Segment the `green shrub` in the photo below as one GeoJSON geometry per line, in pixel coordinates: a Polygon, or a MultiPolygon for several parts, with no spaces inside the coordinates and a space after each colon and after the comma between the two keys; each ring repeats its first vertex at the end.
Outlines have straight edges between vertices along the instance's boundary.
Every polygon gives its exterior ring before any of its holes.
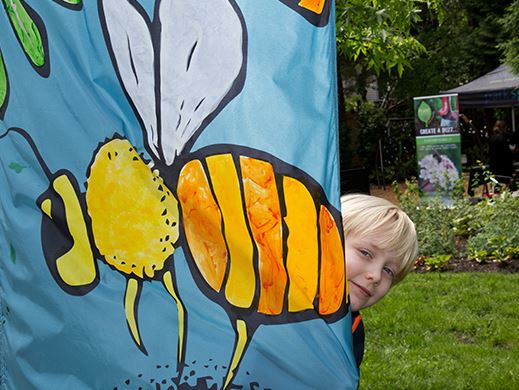
{"type": "Polygon", "coordinates": [[[473,205],[462,196],[463,192],[458,185],[452,196],[452,203],[448,205],[439,198],[430,199],[422,197],[416,180],[406,181],[406,189],[402,193],[396,183],[393,187],[403,209],[415,223],[420,248],[419,255],[423,256],[426,267],[431,270],[441,270],[448,262],[451,256],[463,257],[465,254],[455,247],[456,239],[466,240],[466,254],[469,259],[479,261],[504,261],[514,258],[519,258],[519,198],[512,196],[508,191],[473,205]]]}
{"type": "Polygon", "coordinates": [[[479,217],[479,220],[474,227],[477,233],[467,239],[467,254],[469,258],[478,261],[490,260],[495,261],[502,261],[519,257],[519,198],[511,196],[510,192],[506,192],[480,203],[479,217]]]}
{"type": "Polygon", "coordinates": [[[452,255],[433,255],[433,256],[425,258],[424,262],[427,270],[434,271],[440,271],[444,269],[444,268],[449,262],[452,257],[452,255]]]}
{"type": "Polygon", "coordinates": [[[399,190],[397,185],[393,187],[400,202],[402,208],[414,222],[416,227],[419,244],[419,255],[427,257],[438,255],[456,255],[456,249],[453,228],[453,213],[452,209],[446,206],[439,198],[435,198],[426,200],[422,197],[416,180],[406,181],[407,190],[402,193],[399,190]]]}

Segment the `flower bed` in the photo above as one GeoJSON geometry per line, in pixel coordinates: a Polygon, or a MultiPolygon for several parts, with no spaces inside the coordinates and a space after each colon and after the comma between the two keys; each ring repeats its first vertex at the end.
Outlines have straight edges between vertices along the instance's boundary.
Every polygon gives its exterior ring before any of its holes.
{"type": "Polygon", "coordinates": [[[463,196],[463,188],[460,183],[452,194],[452,201],[447,205],[445,201],[439,198],[422,198],[416,181],[406,181],[406,187],[402,190],[397,184],[393,187],[401,206],[409,215],[416,225],[420,248],[416,268],[418,272],[435,271],[496,271],[519,272],[519,198],[507,192],[483,200],[475,204],[463,196]]]}

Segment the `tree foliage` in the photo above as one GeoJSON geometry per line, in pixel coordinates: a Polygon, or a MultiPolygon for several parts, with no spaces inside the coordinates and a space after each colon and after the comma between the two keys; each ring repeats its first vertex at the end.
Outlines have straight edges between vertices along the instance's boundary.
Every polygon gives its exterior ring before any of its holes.
{"type": "Polygon", "coordinates": [[[443,21],[440,25],[435,18],[429,15],[424,15],[422,22],[416,25],[416,38],[422,43],[426,50],[424,54],[410,60],[412,71],[405,72],[400,79],[391,75],[384,77],[385,84],[392,86],[391,97],[394,102],[406,102],[410,109],[410,97],[435,94],[464,84],[480,76],[497,67],[500,63],[501,52],[497,45],[506,39],[507,35],[501,27],[499,21],[505,13],[505,9],[513,0],[502,0],[490,2],[483,0],[442,0],[445,12],[443,21]]]}
{"type": "Polygon", "coordinates": [[[505,64],[506,63],[511,66],[515,73],[519,74],[519,0],[515,0],[507,9],[506,13],[500,21],[503,30],[508,38],[499,45],[499,48],[503,50],[505,64]]]}
{"type": "MultiPolygon", "coordinates": [[[[350,61],[348,74],[352,75],[352,66],[375,72],[384,83],[383,90],[393,90],[396,85],[397,92],[391,97],[397,100],[406,97],[437,93],[463,84],[499,66],[503,49],[508,63],[519,62],[519,0],[437,0],[433,1],[407,0],[337,0],[337,39],[339,55],[350,61]]],[[[358,71],[360,78],[366,78],[366,72],[358,71]]]]}
{"type": "Polygon", "coordinates": [[[337,40],[339,53],[343,55],[348,59],[357,62],[361,62],[368,68],[378,74],[382,71],[390,71],[396,69],[401,76],[405,68],[410,66],[410,59],[424,53],[425,49],[414,33],[414,27],[421,22],[424,13],[431,12],[441,20],[445,11],[440,0],[337,0],[337,40]]]}
{"type": "MultiPolygon", "coordinates": [[[[341,167],[346,168],[363,165],[373,174],[376,158],[376,148],[381,140],[385,172],[396,178],[393,173],[402,171],[406,176],[413,168],[414,159],[409,159],[409,171],[398,156],[413,155],[410,145],[414,142],[414,133],[401,130],[413,125],[406,120],[413,117],[412,96],[434,95],[466,83],[497,67],[501,63],[504,49],[508,63],[519,62],[519,0],[336,0],[339,86],[339,111],[341,142],[341,167]],[[372,81],[377,81],[380,100],[373,107],[365,104],[372,81]],[[351,106],[356,101],[352,96],[360,97],[358,104],[351,106]],[[391,123],[400,128],[392,132],[391,123]],[[395,140],[395,134],[401,135],[401,139],[395,140]],[[388,155],[392,161],[386,161],[388,155]]],[[[481,140],[475,136],[479,142],[474,154],[481,153],[481,140]]]]}

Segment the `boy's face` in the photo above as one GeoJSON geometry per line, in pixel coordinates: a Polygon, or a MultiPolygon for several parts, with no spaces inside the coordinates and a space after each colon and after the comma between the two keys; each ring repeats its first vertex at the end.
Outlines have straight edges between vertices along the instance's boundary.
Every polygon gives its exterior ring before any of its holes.
{"type": "Polygon", "coordinates": [[[346,267],[350,298],[350,303],[352,311],[356,311],[370,306],[376,303],[385,296],[392,284],[394,276],[398,268],[398,262],[394,253],[392,252],[380,249],[378,234],[360,235],[347,234],[345,240],[346,267]]]}

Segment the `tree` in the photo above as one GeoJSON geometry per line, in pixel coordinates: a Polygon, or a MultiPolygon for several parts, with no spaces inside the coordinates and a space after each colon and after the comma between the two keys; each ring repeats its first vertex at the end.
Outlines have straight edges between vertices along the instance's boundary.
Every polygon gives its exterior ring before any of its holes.
{"type": "Polygon", "coordinates": [[[488,2],[483,0],[444,0],[445,13],[443,23],[439,24],[433,19],[426,17],[417,27],[417,38],[425,47],[426,53],[409,61],[414,71],[405,73],[402,78],[390,77],[390,81],[395,87],[392,97],[398,101],[409,100],[409,96],[415,96],[436,94],[443,90],[454,88],[486,73],[499,65],[501,54],[497,46],[503,39],[505,35],[499,25],[499,20],[512,0],[488,2]]]}
{"type": "MultiPolygon", "coordinates": [[[[349,123],[345,123],[344,109],[339,111],[341,122],[341,139],[348,139],[346,146],[373,144],[387,127],[387,119],[391,117],[413,117],[412,97],[434,94],[460,85],[480,76],[498,66],[501,59],[500,43],[507,41],[513,50],[508,62],[515,60],[519,62],[518,48],[519,40],[519,0],[439,0],[435,1],[403,0],[337,0],[337,31],[339,75],[347,80],[339,85],[346,86],[346,103],[356,102],[356,108],[350,110],[349,123]],[[352,93],[365,98],[366,82],[373,74],[377,75],[379,90],[384,94],[378,108],[383,110],[386,119],[376,126],[369,122],[363,122],[362,112],[372,110],[351,97],[352,93]],[[507,21],[500,24],[501,17],[507,21]]],[[[363,165],[368,166],[367,160],[373,160],[373,156],[357,148],[346,149],[342,146],[341,156],[346,155],[362,154],[363,165]]],[[[339,103],[345,98],[340,96],[339,103]]],[[[372,112],[366,117],[373,117],[372,112]]]]}
{"type": "Polygon", "coordinates": [[[435,19],[441,19],[443,13],[442,0],[336,0],[337,16],[337,32],[339,91],[339,112],[341,147],[341,167],[346,168],[361,165],[369,167],[380,135],[384,128],[383,112],[379,112],[376,106],[364,106],[363,102],[366,97],[366,83],[374,74],[391,73],[401,76],[406,68],[410,68],[410,60],[426,52],[425,48],[416,37],[416,26],[421,22],[424,15],[430,15],[435,19]],[[368,124],[361,124],[363,118],[378,118],[368,124]],[[350,106],[348,122],[346,116],[346,102],[350,106]],[[352,94],[360,96],[360,100],[351,98],[352,94]],[[345,93],[350,96],[345,99],[345,93]],[[359,103],[354,109],[355,102],[359,103]]]}
{"type": "Polygon", "coordinates": [[[498,47],[503,50],[504,60],[518,75],[519,73],[519,0],[515,0],[506,10],[506,13],[500,21],[500,24],[508,39],[504,40],[498,47]]]}
{"type": "Polygon", "coordinates": [[[414,28],[422,19],[423,13],[432,12],[439,18],[443,17],[444,11],[441,0],[337,0],[337,39],[339,54],[343,55],[348,59],[362,64],[367,68],[378,74],[382,71],[390,71],[395,68],[400,76],[405,68],[410,66],[410,59],[425,52],[425,48],[414,35],[414,28]]]}

